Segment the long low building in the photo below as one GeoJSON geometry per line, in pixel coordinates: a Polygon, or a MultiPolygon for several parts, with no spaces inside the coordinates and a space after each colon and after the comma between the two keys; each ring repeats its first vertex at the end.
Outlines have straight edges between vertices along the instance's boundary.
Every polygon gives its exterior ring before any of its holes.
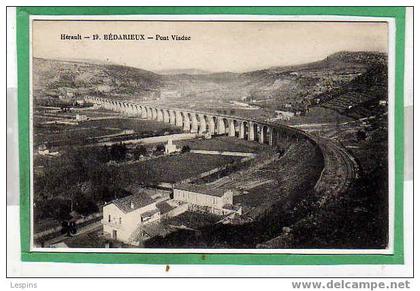
{"type": "Polygon", "coordinates": [[[201,185],[195,184],[183,183],[181,184],[175,184],[173,190],[174,200],[188,203],[190,210],[200,211],[207,212],[220,215],[230,214],[234,211],[233,202],[233,190],[226,190],[218,188],[211,188],[207,185],[201,185]]]}

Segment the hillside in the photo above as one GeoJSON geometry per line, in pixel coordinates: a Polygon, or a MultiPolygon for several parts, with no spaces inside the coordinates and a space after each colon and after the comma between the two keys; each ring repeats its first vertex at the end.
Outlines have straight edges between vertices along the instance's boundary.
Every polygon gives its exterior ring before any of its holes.
{"type": "Polygon", "coordinates": [[[66,97],[75,97],[87,94],[119,96],[136,96],[153,99],[156,96],[161,85],[161,76],[151,72],[135,68],[125,66],[71,61],[53,60],[34,58],[33,63],[34,98],[55,97],[61,96],[66,97]]]}
{"type": "MultiPolygon", "coordinates": [[[[246,73],[241,77],[248,79],[247,85],[250,93],[248,99],[260,102],[266,105],[275,107],[279,106],[282,107],[282,103],[289,103],[300,110],[306,107],[315,105],[323,99],[323,94],[328,94],[331,100],[340,96],[341,89],[345,87],[349,89],[354,88],[364,89],[368,91],[373,87],[383,86],[383,83],[377,84],[371,75],[377,73],[381,74],[386,73],[386,65],[387,57],[383,54],[371,52],[339,52],[317,62],[302,65],[285,67],[273,67],[268,69],[246,73]],[[355,84],[365,79],[363,86],[355,84]]],[[[352,96],[349,103],[353,103],[352,96]]],[[[385,87],[382,91],[386,91],[385,87]]]]}
{"type": "Polygon", "coordinates": [[[379,101],[387,99],[388,78],[386,65],[378,64],[371,67],[364,73],[358,76],[350,82],[338,88],[335,88],[319,95],[319,103],[321,107],[332,109],[344,115],[356,118],[368,117],[368,116],[384,112],[386,108],[382,106],[378,106],[379,101]]]}
{"type": "Polygon", "coordinates": [[[164,90],[179,93],[173,95],[172,100],[176,99],[181,100],[186,98],[190,102],[205,100],[215,100],[227,102],[234,100],[241,100],[258,106],[270,111],[279,110],[305,111],[313,107],[323,107],[351,117],[368,116],[373,108],[364,111],[360,109],[365,105],[369,107],[377,107],[378,100],[385,99],[387,95],[387,56],[381,53],[371,52],[338,52],[318,62],[294,66],[276,67],[239,74],[235,73],[221,73],[194,75],[183,74],[164,77],[164,90]]]}
{"type": "Polygon", "coordinates": [[[338,52],[316,62],[294,66],[272,67],[267,69],[241,73],[222,72],[218,73],[206,73],[205,71],[192,69],[184,70],[160,71],[165,74],[158,74],[140,69],[126,66],[70,61],[35,59],[33,64],[34,76],[34,90],[36,98],[65,96],[76,97],[88,94],[136,100],[153,100],[180,105],[187,104],[199,107],[207,103],[226,104],[232,101],[242,101],[258,106],[269,112],[276,110],[300,111],[304,112],[311,108],[325,108],[353,118],[365,117],[382,109],[377,106],[379,101],[387,98],[387,55],[375,52],[338,52]]]}

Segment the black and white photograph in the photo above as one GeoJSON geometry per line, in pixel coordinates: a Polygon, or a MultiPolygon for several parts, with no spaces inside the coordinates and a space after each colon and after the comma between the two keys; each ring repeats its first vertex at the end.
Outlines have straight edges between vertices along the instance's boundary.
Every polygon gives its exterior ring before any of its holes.
{"type": "Polygon", "coordinates": [[[291,253],[345,252],[392,253],[393,235],[392,161],[391,148],[393,133],[390,129],[393,98],[390,77],[392,41],[389,22],[327,19],[187,19],[138,19],[109,17],[74,18],[35,17],[31,21],[30,73],[31,221],[32,249],[37,250],[60,251],[148,252],[200,252],[291,253]]]}

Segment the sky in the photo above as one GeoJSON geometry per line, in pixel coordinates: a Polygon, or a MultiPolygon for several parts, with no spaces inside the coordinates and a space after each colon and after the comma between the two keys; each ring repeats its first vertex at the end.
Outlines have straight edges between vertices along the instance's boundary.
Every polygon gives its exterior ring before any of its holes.
{"type": "Polygon", "coordinates": [[[388,31],[386,23],[360,22],[163,22],[141,21],[33,21],[32,56],[42,58],[72,60],[85,60],[126,65],[156,72],[167,70],[186,69],[196,69],[214,72],[242,72],[271,67],[300,64],[320,60],[337,51],[371,51],[388,52],[388,31]],[[154,38],[146,41],[111,41],[103,40],[103,34],[143,34],[154,38]],[[164,40],[155,40],[157,34],[162,36],[181,35],[190,36],[191,40],[178,41],[164,40]],[[90,36],[92,39],[73,40],[60,40],[61,34],[90,36]],[[98,34],[102,40],[92,40],[93,34],[98,34]]]}

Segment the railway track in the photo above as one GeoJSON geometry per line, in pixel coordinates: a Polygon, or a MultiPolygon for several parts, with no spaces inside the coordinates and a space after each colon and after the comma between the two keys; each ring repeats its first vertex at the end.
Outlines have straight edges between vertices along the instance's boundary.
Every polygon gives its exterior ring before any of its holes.
{"type": "Polygon", "coordinates": [[[354,180],[358,178],[358,166],[355,160],[346,150],[329,139],[323,138],[318,138],[318,143],[324,155],[324,169],[314,189],[319,193],[323,192],[326,197],[336,196],[347,191],[350,187],[354,180]]]}

